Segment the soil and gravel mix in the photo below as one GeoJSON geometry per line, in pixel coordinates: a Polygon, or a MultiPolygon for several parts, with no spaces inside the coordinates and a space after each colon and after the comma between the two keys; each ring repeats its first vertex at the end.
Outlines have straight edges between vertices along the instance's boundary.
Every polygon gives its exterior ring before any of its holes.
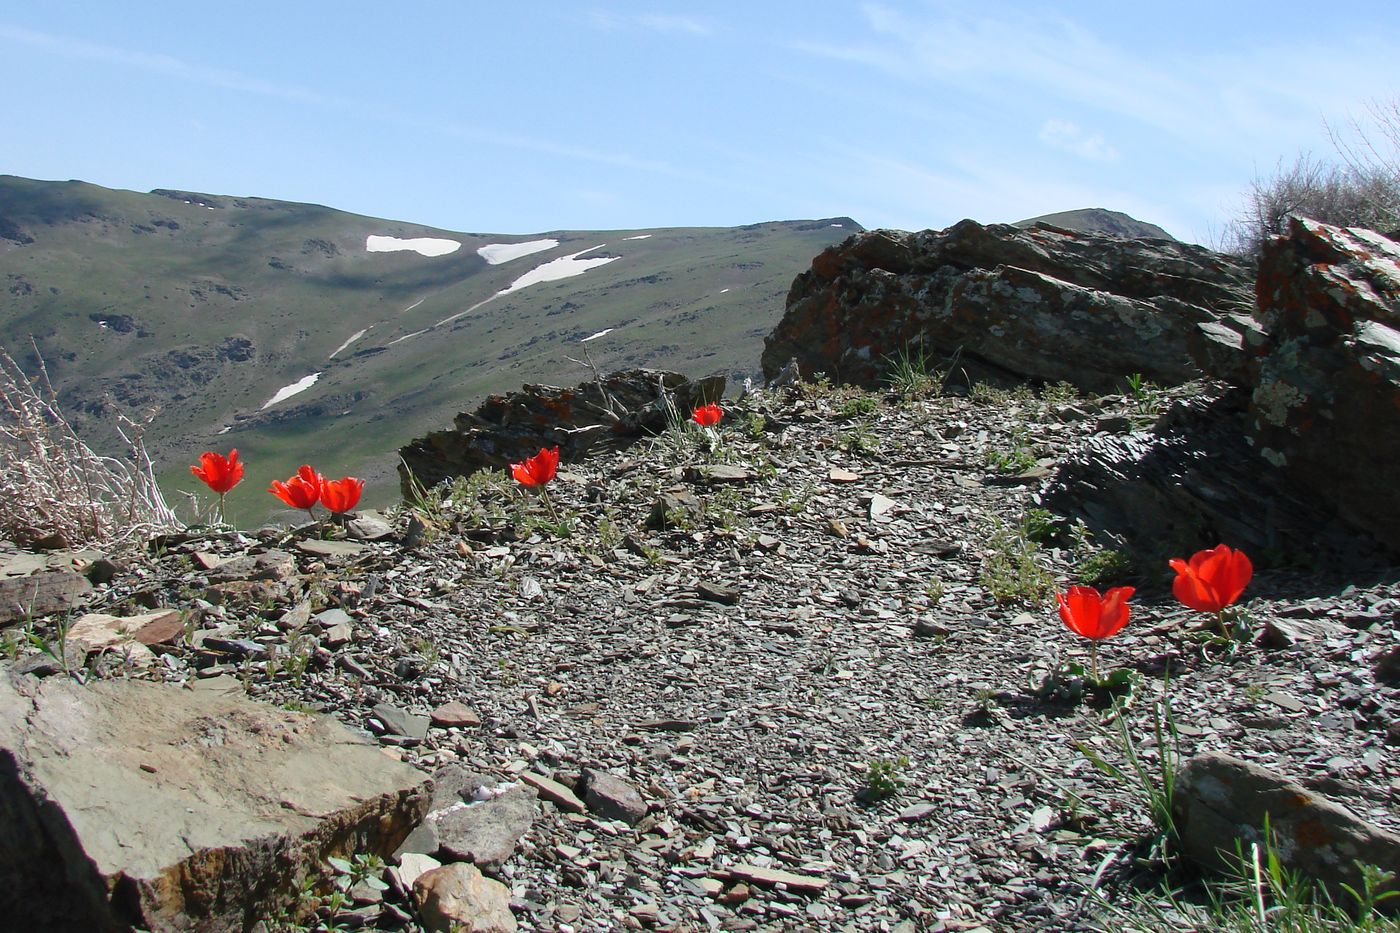
{"type": "MultiPolygon", "coordinates": [[[[1302,554],[1286,569],[1259,571],[1242,599],[1250,624],[1244,641],[1210,640],[1211,621],[1173,601],[1166,566],[1136,567],[1062,518],[1039,509],[1035,494],[1058,461],[1089,435],[1150,425],[1155,399],[978,390],[967,396],[901,397],[808,385],[743,399],[714,431],[690,427],[564,466],[545,496],[524,494],[501,474],[480,474],[387,517],[382,540],[352,540],[342,528],[170,535],[119,564],[90,609],[123,614],[161,605],[186,609],[186,633],[143,669],[110,654],[98,663],[114,674],[168,679],[235,677],[254,695],[297,709],[327,712],[377,735],[387,749],[429,770],[454,761],[506,781],[527,771],[573,785],[584,768],[611,772],[638,789],[649,810],[636,825],[542,804],[541,815],[495,876],[509,886],[521,930],[1069,930],[1121,926],[1102,901],[1130,906],[1134,888],[1150,884],[1152,825],[1139,787],[1101,773],[1083,751],[1123,761],[1104,698],[1035,691],[1062,662],[1087,659],[1086,646],[1056,618],[1052,593],[1077,580],[1138,585],[1128,628],[1102,645],[1099,664],[1142,675],[1123,720],[1151,764],[1158,760],[1151,720],[1165,687],[1183,755],[1221,749],[1291,775],[1384,827],[1400,830],[1400,687],[1381,657],[1399,646],[1400,574],[1393,568],[1317,575],[1302,554]]],[[[401,905],[368,903],[346,921],[413,925],[401,905]]],[[[354,530],[373,538],[373,517],[354,530]]]]}

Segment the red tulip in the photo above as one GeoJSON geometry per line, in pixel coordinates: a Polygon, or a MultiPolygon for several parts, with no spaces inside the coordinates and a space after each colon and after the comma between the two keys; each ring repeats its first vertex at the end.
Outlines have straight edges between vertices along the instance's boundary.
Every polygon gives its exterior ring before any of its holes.
{"type": "Polygon", "coordinates": [[[320,497],[324,480],[310,465],[302,465],[296,474],[285,482],[273,481],[269,491],[289,506],[310,511],[320,497]]]}
{"type": "Polygon", "coordinates": [[[712,426],[721,420],[723,411],[718,404],[712,403],[696,407],[692,414],[692,419],[701,426],[712,426]]]}
{"type": "Polygon", "coordinates": [[[541,448],[537,454],[520,462],[511,464],[512,475],[516,481],[527,487],[540,487],[551,481],[556,476],[559,457],[559,447],[549,449],[541,448]]]}
{"type": "Polygon", "coordinates": [[[364,480],[348,476],[334,481],[323,481],[320,496],[322,504],[333,514],[342,514],[354,508],[358,502],[365,484],[364,480]]]}
{"type": "Polygon", "coordinates": [[[1168,565],[1178,574],[1173,584],[1173,593],[1181,603],[1196,611],[1219,613],[1238,599],[1252,577],[1253,569],[1251,561],[1244,552],[1233,550],[1223,543],[1214,548],[1197,552],[1189,560],[1171,559],[1168,565]]]}
{"type": "Polygon", "coordinates": [[[241,481],[244,474],[244,464],[238,461],[238,454],[236,448],[231,450],[227,457],[212,451],[206,451],[200,455],[200,465],[190,467],[191,472],[222,497],[241,481]]]}
{"type": "Polygon", "coordinates": [[[1120,587],[1109,589],[1101,596],[1096,589],[1086,586],[1073,586],[1065,593],[1057,595],[1060,617],[1067,627],[1077,634],[1096,641],[1112,636],[1125,626],[1129,617],[1129,608],[1126,602],[1134,593],[1134,587],[1120,587]]]}

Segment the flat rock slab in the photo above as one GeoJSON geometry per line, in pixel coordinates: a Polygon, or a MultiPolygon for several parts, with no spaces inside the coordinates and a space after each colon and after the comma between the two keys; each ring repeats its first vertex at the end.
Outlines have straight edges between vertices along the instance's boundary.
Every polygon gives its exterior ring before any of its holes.
{"type": "Polygon", "coordinates": [[[293,713],[227,693],[132,681],[103,681],[81,686],[65,679],[41,681],[0,672],[0,873],[0,914],[13,929],[109,931],[138,927],[153,931],[241,931],[272,911],[294,904],[301,881],[324,870],[325,857],[355,852],[388,855],[426,814],[432,784],[424,774],[383,754],[329,717],[293,713]]]}
{"type": "Polygon", "coordinates": [[[92,593],[92,586],[85,576],[69,570],[47,570],[23,576],[0,579],[0,625],[31,617],[38,617],[73,608],[92,593]]]}

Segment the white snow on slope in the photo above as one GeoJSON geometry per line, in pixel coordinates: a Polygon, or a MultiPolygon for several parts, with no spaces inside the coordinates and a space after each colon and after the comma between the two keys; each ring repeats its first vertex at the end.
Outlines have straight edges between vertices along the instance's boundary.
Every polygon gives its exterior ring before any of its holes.
{"type": "Polygon", "coordinates": [[[509,287],[498,293],[502,295],[519,290],[534,284],[558,280],[579,275],[591,269],[611,262],[621,257],[601,257],[585,259],[578,258],[586,253],[603,248],[606,244],[600,245],[565,256],[540,265],[516,279],[509,287]]]}
{"type": "Polygon", "coordinates": [[[649,234],[642,234],[644,235],[639,235],[627,237],[623,238],[626,240],[637,240],[649,238],[653,235],[649,234]]]}
{"type": "Polygon", "coordinates": [[[362,337],[371,328],[367,327],[356,332],[347,339],[328,356],[328,359],[332,359],[362,337]]]}
{"type": "Polygon", "coordinates": [[[437,238],[417,238],[405,239],[389,236],[368,235],[366,241],[366,251],[372,252],[415,251],[424,256],[432,257],[450,254],[458,250],[462,244],[453,240],[437,238]]]}
{"type": "Polygon", "coordinates": [[[278,390],[271,399],[262,405],[260,409],[266,409],[275,404],[293,396],[311,387],[318,379],[321,373],[316,372],[278,390]]]}
{"type": "Polygon", "coordinates": [[[584,338],[582,338],[580,342],[587,342],[601,337],[613,331],[613,328],[607,328],[584,338]]]}
{"type": "Polygon", "coordinates": [[[554,248],[559,245],[559,241],[554,239],[543,239],[511,244],[491,244],[478,248],[477,252],[487,263],[493,265],[500,264],[535,253],[554,248]]]}

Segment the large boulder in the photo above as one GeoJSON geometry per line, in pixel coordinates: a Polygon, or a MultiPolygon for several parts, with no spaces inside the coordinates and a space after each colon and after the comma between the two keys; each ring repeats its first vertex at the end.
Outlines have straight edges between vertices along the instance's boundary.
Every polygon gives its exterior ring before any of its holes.
{"type": "Polygon", "coordinates": [[[1256,312],[1251,318],[1231,317],[1199,330],[1196,340],[1197,360],[1214,375],[1250,391],[1248,437],[1263,459],[1283,470],[1293,482],[1320,498],[1344,520],[1394,548],[1400,547],[1400,489],[1393,481],[1393,465],[1400,460],[1400,243],[1369,230],[1341,228],[1297,217],[1289,219],[1286,232],[1265,245],[1259,263],[1256,312]]]}
{"type": "Polygon", "coordinates": [[[693,380],[673,372],[640,369],[615,372],[570,388],[526,384],[521,391],[489,396],[475,412],[458,414],[453,429],[433,432],[399,449],[402,494],[411,497],[417,484],[427,489],[446,479],[467,475],[482,469],[500,469],[536,453],[542,447],[559,446],[562,461],[576,460],[597,444],[611,440],[629,441],[643,435],[661,433],[673,417],[687,418],[694,407],[721,399],[726,386],[722,375],[693,380]]]}
{"type": "Polygon", "coordinates": [[[783,320],[766,340],[761,365],[770,380],[793,358],[805,376],[820,371],[843,382],[872,385],[887,371],[888,361],[915,346],[936,357],[953,357],[972,375],[1069,382],[1088,391],[1110,391],[1135,372],[1160,384],[1179,384],[1202,374],[1187,348],[1199,325],[1251,305],[1249,267],[1239,259],[1200,247],[1165,239],[1127,239],[1076,232],[1040,223],[1027,229],[965,220],[943,231],[904,232],[881,230],[860,233],[823,252],[793,283],[783,320]]]}
{"type": "Polygon", "coordinates": [[[241,692],[127,681],[105,681],[82,685],[60,678],[42,681],[0,672],[0,878],[0,912],[6,928],[39,933],[80,930],[98,933],[139,928],[154,931],[242,931],[278,909],[295,910],[299,888],[308,877],[324,874],[326,857],[392,853],[426,812],[432,785],[424,774],[386,755],[330,718],[289,712],[248,700],[241,692]]]}
{"type": "MultiPolygon", "coordinates": [[[[1327,888],[1339,903],[1349,902],[1342,885],[1363,889],[1357,862],[1391,870],[1400,865],[1400,836],[1361,819],[1343,806],[1261,766],[1212,751],[1191,759],[1181,770],[1174,792],[1173,817],[1184,850],[1199,866],[1233,875],[1240,871],[1239,853],[1248,856],[1252,843],[1264,848],[1266,820],[1274,850],[1286,867],[1327,888]]],[[[1379,892],[1400,890],[1400,883],[1393,878],[1379,892]]]]}

